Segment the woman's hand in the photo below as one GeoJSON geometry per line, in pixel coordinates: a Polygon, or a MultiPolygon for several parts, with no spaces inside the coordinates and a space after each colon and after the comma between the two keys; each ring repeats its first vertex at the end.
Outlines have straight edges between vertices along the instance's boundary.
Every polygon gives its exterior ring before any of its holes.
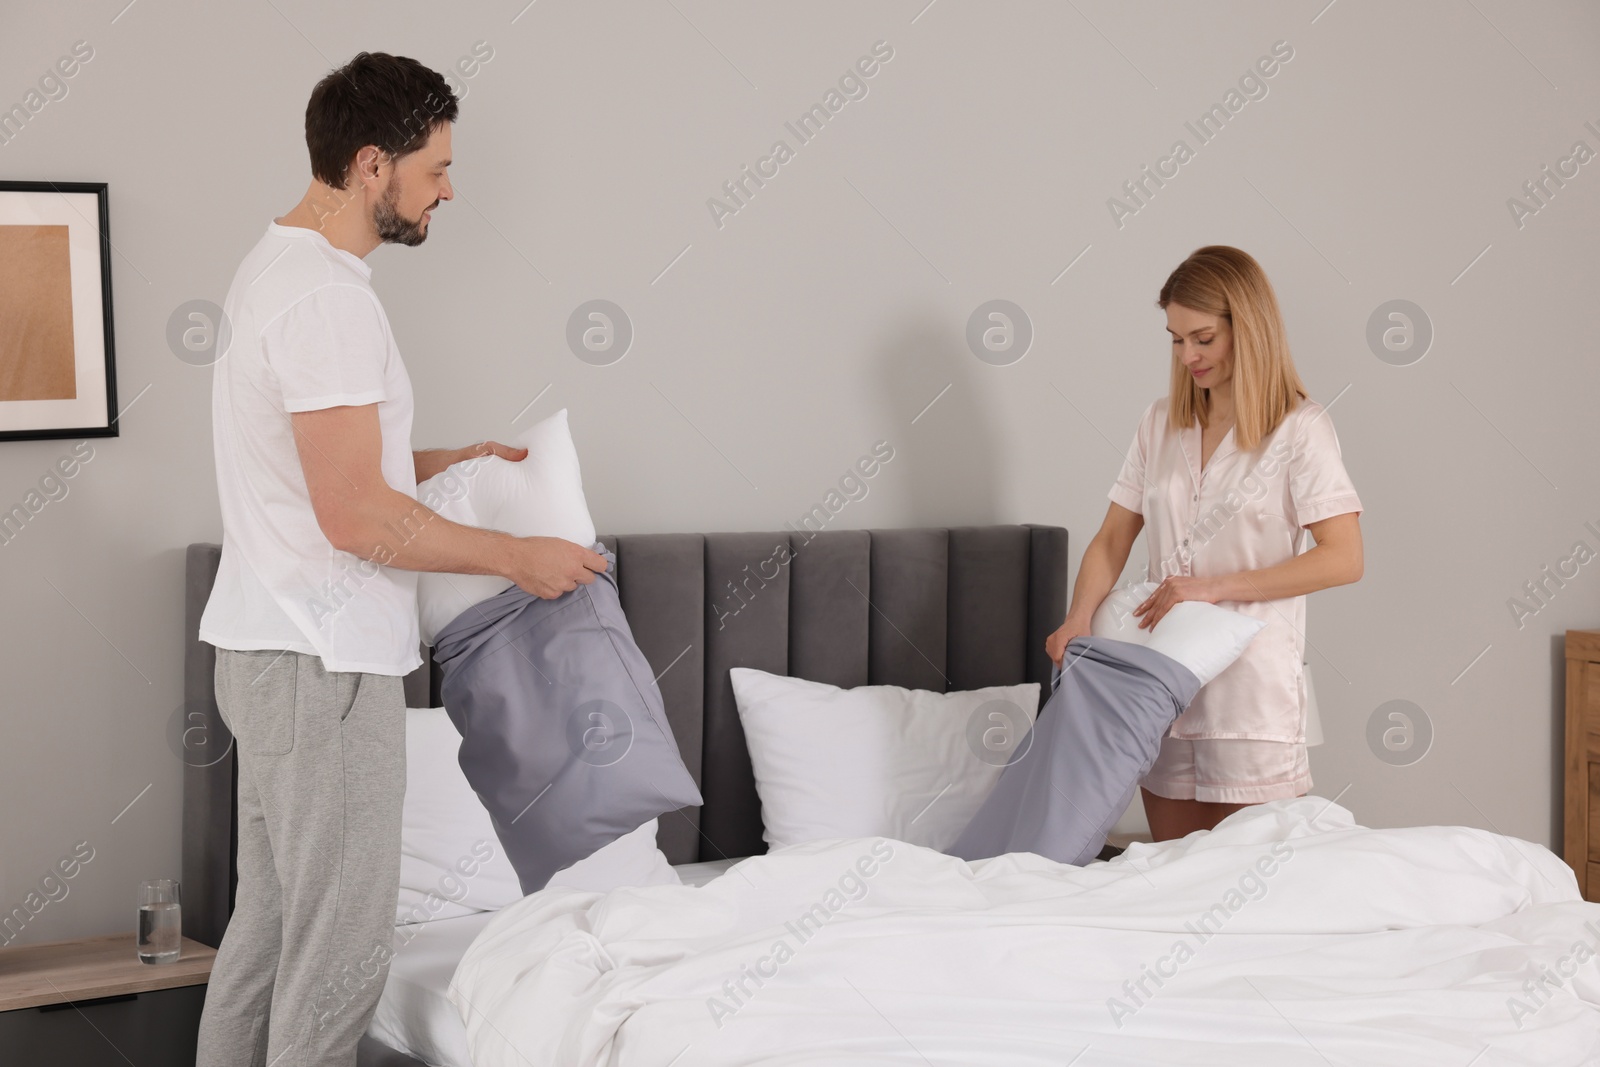
{"type": "Polygon", "coordinates": [[[1091,633],[1090,620],[1069,614],[1063,624],[1047,638],[1046,645],[1047,654],[1053,663],[1060,667],[1068,644],[1074,637],[1087,636],[1091,633]]]}
{"type": "Polygon", "coordinates": [[[1185,601],[1201,601],[1214,604],[1218,598],[1213,579],[1190,576],[1170,576],[1161,582],[1157,589],[1144,601],[1132,610],[1132,614],[1139,618],[1138,628],[1152,630],[1175,604],[1185,601]]]}

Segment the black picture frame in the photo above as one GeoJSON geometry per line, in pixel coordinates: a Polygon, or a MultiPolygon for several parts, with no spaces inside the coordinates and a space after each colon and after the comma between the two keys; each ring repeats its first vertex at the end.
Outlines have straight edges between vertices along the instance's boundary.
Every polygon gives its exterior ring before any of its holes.
{"type": "MultiPolygon", "coordinates": [[[[105,411],[103,425],[69,425],[16,429],[5,429],[5,409],[8,403],[23,403],[27,401],[0,401],[0,441],[120,437],[118,422],[111,270],[111,243],[109,235],[109,188],[106,182],[0,181],[0,225],[6,225],[4,198],[6,193],[92,194],[96,196],[101,308],[99,317],[102,326],[104,355],[105,411]]],[[[71,268],[77,270],[81,264],[74,263],[71,268]]]]}

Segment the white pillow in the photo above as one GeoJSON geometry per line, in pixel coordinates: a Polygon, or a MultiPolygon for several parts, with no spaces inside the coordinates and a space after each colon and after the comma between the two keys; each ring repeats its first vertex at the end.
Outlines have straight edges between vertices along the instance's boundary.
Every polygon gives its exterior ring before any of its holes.
{"type": "Polygon", "coordinates": [[[682,884],[678,873],[657,846],[658,819],[651,819],[587,857],[555,873],[547,884],[603,893],[622,886],[641,886],[665,884],[682,884]]]}
{"type": "MultiPolygon", "coordinates": [[[[504,443],[528,448],[529,454],[519,462],[492,457],[463,460],[418,485],[417,500],[451,521],[523,536],[560,537],[591,548],[597,535],[584,496],[577,454],[569,430],[567,412],[564,408],[504,443]]],[[[418,577],[418,607],[423,641],[432,645],[437,632],[468,607],[507,589],[511,583],[503,576],[419,572],[418,577]]]]}
{"type": "Polygon", "coordinates": [[[1132,611],[1155,591],[1159,583],[1145,582],[1114,589],[1102,602],[1091,619],[1091,635],[1142,645],[1164,654],[1184,665],[1199,678],[1202,685],[1209,682],[1235,661],[1259,631],[1265,627],[1265,621],[1202,601],[1183,601],[1173,606],[1153,629],[1142,629],[1132,611]]]}
{"type": "Polygon", "coordinates": [[[731,668],[730,675],[762,806],[763,836],[770,848],[829,838],[883,836],[941,850],[953,844],[996,783],[1012,750],[1029,732],[1038,707],[1038,683],[942,693],[881,685],[848,689],[744,668],[731,668]]]}
{"type": "MultiPolygon", "coordinates": [[[[407,778],[401,830],[401,876],[395,923],[401,924],[497,910],[522,898],[519,881],[497,838],[487,812],[456,762],[461,737],[443,708],[407,709],[407,778]]],[[[619,886],[678,883],[677,874],[656,846],[656,820],[651,820],[556,874],[549,883],[602,892],[619,886]]]]}
{"type": "Polygon", "coordinates": [[[461,737],[443,708],[406,710],[406,790],[402,812],[400,888],[396,914],[396,924],[450,917],[498,909],[522,898],[519,882],[495,834],[487,812],[467,782],[456,760],[461,737]]]}

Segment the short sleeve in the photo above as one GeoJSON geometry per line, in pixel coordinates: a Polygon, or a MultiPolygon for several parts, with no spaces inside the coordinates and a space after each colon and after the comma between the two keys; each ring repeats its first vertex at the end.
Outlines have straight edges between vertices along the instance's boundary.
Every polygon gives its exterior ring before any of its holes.
{"type": "Polygon", "coordinates": [[[292,413],[341,406],[361,406],[389,399],[386,369],[389,348],[386,322],[373,294],[357,286],[340,284],[321,287],[289,308],[270,323],[262,335],[264,356],[278,379],[285,410],[292,413]]]}
{"type": "Polygon", "coordinates": [[[1154,422],[1158,401],[1150,404],[1143,414],[1116,480],[1107,496],[1111,501],[1138,514],[1143,514],[1146,462],[1153,444],[1154,422]]]}
{"type": "Polygon", "coordinates": [[[1302,527],[1336,515],[1362,511],[1362,506],[1342,460],[1340,447],[1330,415],[1318,404],[1314,410],[1307,410],[1301,419],[1295,437],[1294,448],[1288,462],[1288,489],[1296,525],[1302,527]]]}

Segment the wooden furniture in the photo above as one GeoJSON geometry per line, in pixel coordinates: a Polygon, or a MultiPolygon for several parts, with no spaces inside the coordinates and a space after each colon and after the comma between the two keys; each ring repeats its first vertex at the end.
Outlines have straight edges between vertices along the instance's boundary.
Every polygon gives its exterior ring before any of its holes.
{"type": "Polygon", "coordinates": [[[194,1064],[199,1019],[215,949],[184,937],[180,959],[170,964],[144,964],[137,958],[134,935],[129,933],[2,949],[0,955],[0,1058],[9,1063],[74,1067],[129,1062],[145,1067],[175,1067],[194,1064]]]}
{"type": "Polygon", "coordinates": [[[1587,901],[1600,902],[1600,630],[1568,630],[1566,636],[1565,827],[1563,856],[1575,871],[1581,893],[1587,901]]]}

